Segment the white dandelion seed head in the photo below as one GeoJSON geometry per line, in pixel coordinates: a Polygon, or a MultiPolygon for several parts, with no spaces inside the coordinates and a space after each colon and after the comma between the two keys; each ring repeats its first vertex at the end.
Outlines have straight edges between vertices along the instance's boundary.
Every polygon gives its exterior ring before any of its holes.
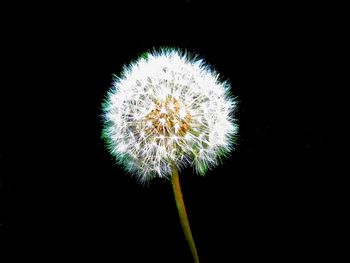
{"type": "Polygon", "coordinates": [[[136,175],[143,183],[155,177],[170,178],[173,165],[179,169],[192,165],[199,174],[204,175],[208,168],[216,166],[221,157],[227,155],[232,149],[238,128],[233,112],[236,108],[236,102],[230,94],[230,86],[228,82],[219,80],[219,74],[210,68],[202,59],[192,58],[185,52],[174,49],[162,49],[158,51],[146,53],[137,60],[126,67],[120,76],[116,78],[111,89],[107,94],[103,107],[104,121],[104,138],[112,155],[116,157],[117,162],[123,165],[126,170],[136,175]]]}

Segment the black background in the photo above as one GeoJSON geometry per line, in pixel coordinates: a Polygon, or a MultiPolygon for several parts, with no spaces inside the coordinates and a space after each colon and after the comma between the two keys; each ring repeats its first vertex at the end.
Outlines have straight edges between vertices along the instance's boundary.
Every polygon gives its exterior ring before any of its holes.
{"type": "Polygon", "coordinates": [[[121,68],[144,51],[166,45],[180,47],[201,55],[225,77],[231,81],[233,93],[238,96],[239,140],[230,158],[203,178],[194,174],[191,168],[182,171],[180,178],[192,230],[202,262],[249,262],[253,260],[266,260],[270,262],[284,262],[288,260],[307,261],[333,254],[324,245],[331,231],[327,220],[334,190],[328,179],[339,172],[334,165],[336,137],[332,136],[338,119],[333,113],[338,106],[335,100],[338,91],[331,85],[325,85],[326,75],[322,69],[328,58],[321,43],[328,25],[326,16],[319,14],[317,7],[262,5],[242,6],[213,2],[209,4],[192,0],[161,3],[148,2],[142,5],[135,2],[97,7],[93,5],[71,6],[28,6],[14,7],[6,23],[9,35],[5,42],[4,56],[8,58],[6,79],[8,84],[1,86],[1,144],[0,152],[1,174],[0,180],[1,200],[0,233],[4,241],[3,262],[193,262],[180,226],[171,186],[168,181],[155,180],[147,188],[140,185],[114,163],[101,141],[101,102],[112,81],[112,74],[120,72],[121,68]]]}

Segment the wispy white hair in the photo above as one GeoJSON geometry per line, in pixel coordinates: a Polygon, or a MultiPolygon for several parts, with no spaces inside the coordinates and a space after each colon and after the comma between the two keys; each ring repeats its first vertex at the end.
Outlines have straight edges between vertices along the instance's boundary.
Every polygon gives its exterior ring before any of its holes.
{"type": "Polygon", "coordinates": [[[237,106],[228,81],[223,81],[219,78],[219,74],[201,59],[196,56],[191,56],[186,52],[176,49],[169,48],[145,53],[137,60],[124,67],[120,75],[116,76],[112,87],[108,92],[103,105],[104,126],[103,135],[110,152],[125,169],[138,177],[140,181],[145,182],[155,177],[170,177],[173,166],[180,169],[189,165],[194,167],[199,174],[204,175],[208,169],[217,165],[222,156],[225,156],[232,150],[238,130],[238,126],[233,114],[237,106]]]}

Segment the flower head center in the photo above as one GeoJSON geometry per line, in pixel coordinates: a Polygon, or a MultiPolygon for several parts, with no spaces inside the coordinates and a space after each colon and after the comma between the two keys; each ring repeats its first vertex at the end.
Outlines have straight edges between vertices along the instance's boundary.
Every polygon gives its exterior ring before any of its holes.
{"type": "Polygon", "coordinates": [[[150,113],[145,116],[144,122],[144,126],[147,133],[155,134],[154,133],[164,136],[165,138],[169,137],[174,136],[184,137],[190,127],[191,116],[185,104],[174,98],[169,95],[164,101],[156,100],[154,102],[154,107],[150,113]]]}

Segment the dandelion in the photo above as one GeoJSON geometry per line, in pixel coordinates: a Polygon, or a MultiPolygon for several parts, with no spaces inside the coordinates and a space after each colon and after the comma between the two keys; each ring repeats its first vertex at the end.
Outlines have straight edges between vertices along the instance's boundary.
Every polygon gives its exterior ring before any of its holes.
{"type": "Polygon", "coordinates": [[[192,57],[185,52],[175,49],[159,49],[161,50],[146,53],[137,60],[124,68],[122,74],[115,78],[112,88],[108,92],[103,105],[104,123],[103,137],[111,154],[115,157],[116,161],[123,166],[125,170],[136,176],[140,182],[145,183],[156,177],[170,179],[172,183],[181,223],[195,261],[199,262],[196,248],[192,236],[181,192],[178,171],[191,165],[199,175],[205,175],[208,169],[215,167],[223,157],[227,156],[233,148],[238,127],[233,115],[236,108],[236,103],[230,92],[230,84],[220,79],[219,74],[201,59],[196,56],[192,57]]]}

